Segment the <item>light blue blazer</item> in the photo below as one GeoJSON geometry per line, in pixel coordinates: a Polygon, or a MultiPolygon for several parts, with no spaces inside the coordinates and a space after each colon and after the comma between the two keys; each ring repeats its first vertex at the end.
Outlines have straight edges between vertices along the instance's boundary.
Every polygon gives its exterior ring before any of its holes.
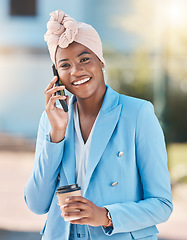
{"type": "MultiPolygon", "coordinates": [[[[150,102],[119,94],[107,86],[105,97],[93,133],[88,162],[83,196],[90,200],[98,206],[106,206],[110,212],[113,223],[113,228],[94,227],[87,226],[92,240],[103,240],[107,239],[114,240],[149,239],[156,240],[158,231],[155,225],[167,220],[172,211],[172,199],[170,185],[170,178],[167,166],[167,157],[163,132],[155,115],[153,107],[150,102]],[[122,152],[125,154],[118,154],[122,152]]],[[[57,204],[56,187],[75,183],[75,158],[74,135],[73,104],[76,99],[74,95],[70,100],[69,109],[69,121],[65,138],[61,143],[51,143],[49,135],[50,129],[50,124],[45,111],[40,120],[36,149],[35,160],[32,173],[25,188],[25,200],[30,210],[38,214],[44,214],[48,212],[47,220],[41,233],[44,240],[68,240],[70,228],[70,223],[63,220],[59,206],[57,204]]]]}

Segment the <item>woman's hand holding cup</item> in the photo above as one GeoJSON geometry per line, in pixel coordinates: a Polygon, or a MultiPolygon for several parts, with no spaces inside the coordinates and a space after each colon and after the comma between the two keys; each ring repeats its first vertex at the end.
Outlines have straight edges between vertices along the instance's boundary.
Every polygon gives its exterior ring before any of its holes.
{"type": "Polygon", "coordinates": [[[66,204],[61,206],[60,208],[62,212],[61,216],[65,219],[75,219],[73,220],[68,220],[70,223],[75,224],[88,225],[96,227],[97,226],[105,226],[108,224],[107,211],[105,208],[96,206],[94,203],[81,196],[74,196],[70,197],[65,200],[66,204]],[[79,211],[76,210],[78,209],[79,211]]]}

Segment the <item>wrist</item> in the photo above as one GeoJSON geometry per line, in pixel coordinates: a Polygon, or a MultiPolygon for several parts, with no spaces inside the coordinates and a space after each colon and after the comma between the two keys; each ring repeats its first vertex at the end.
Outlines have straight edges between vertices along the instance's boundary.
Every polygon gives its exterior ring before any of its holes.
{"type": "Polygon", "coordinates": [[[57,130],[59,131],[55,130],[51,130],[50,135],[50,141],[53,143],[57,143],[61,142],[64,138],[65,136],[65,132],[63,131],[57,130]]]}
{"type": "Polygon", "coordinates": [[[113,226],[112,219],[110,213],[108,209],[104,207],[105,211],[106,220],[104,225],[102,226],[105,228],[113,226]]]}

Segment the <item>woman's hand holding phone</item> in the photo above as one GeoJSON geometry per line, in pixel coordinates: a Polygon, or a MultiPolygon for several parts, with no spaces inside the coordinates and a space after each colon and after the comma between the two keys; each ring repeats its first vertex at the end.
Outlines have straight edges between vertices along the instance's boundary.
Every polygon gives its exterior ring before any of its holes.
{"type": "Polygon", "coordinates": [[[56,84],[55,84],[58,79],[58,77],[56,75],[49,84],[45,90],[45,101],[46,107],[45,107],[47,115],[49,119],[51,126],[51,133],[50,131],[51,142],[57,143],[58,142],[62,141],[65,135],[66,130],[68,122],[68,113],[63,110],[63,109],[56,107],[56,101],[59,100],[64,100],[66,99],[67,104],[68,102],[68,96],[56,95],[57,91],[64,90],[65,87],[63,86],[56,86],[56,84]]]}

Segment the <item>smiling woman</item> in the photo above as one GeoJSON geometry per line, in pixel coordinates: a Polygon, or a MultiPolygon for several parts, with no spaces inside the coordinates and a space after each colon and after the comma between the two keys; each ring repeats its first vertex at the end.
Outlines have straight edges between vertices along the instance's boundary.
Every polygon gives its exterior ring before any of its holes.
{"type": "Polygon", "coordinates": [[[29,208],[37,214],[43,214],[49,212],[47,220],[41,233],[43,240],[51,239],[56,240],[66,239],[99,240],[126,240],[137,239],[156,240],[158,231],[155,225],[167,220],[172,211],[172,200],[164,137],[162,130],[156,117],[151,103],[146,101],[119,94],[105,84],[103,69],[105,65],[101,41],[95,29],[90,25],[83,23],[78,23],[63,12],[59,10],[52,13],[45,38],[47,42],[51,58],[55,66],[63,86],[56,85],[58,77],[54,77],[45,90],[46,107],[40,121],[36,146],[35,161],[32,173],[25,189],[25,200],[29,208]],[[59,187],[70,185],[77,184],[81,187],[81,196],[68,196],[60,207],[55,193],[59,187]],[[55,94],[64,88],[68,89],[73,95],[70,100],[64,96],[55,94]],[[67,101],[69,111],[67,113],[55,103],[62,99],[67,101]]]}

